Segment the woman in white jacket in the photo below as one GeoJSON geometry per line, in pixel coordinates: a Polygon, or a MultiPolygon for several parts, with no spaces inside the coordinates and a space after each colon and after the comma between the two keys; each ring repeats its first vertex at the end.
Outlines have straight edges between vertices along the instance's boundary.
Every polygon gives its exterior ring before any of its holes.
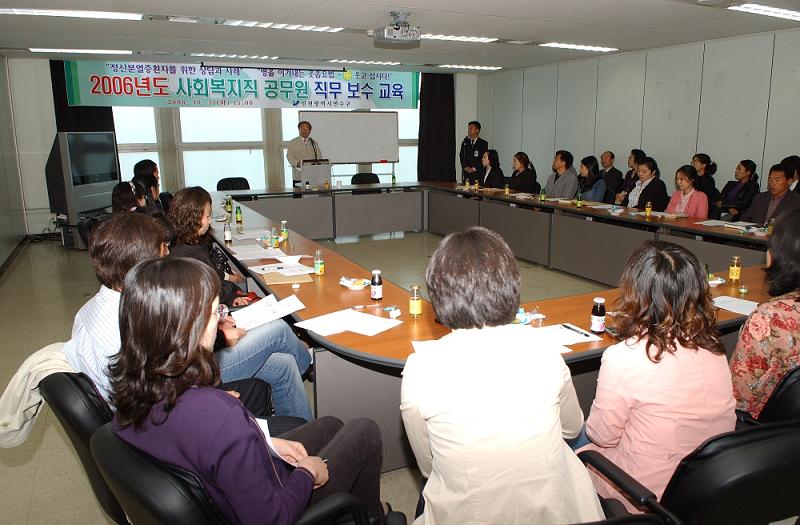
{"type": "Polygon", "coordinates": [[[530,524],[571,523],[603,519],[601,507],[586,470],[563,439],[577,437],[584,420],[568,369],[557,347],[536,344],[532,327],[511,324],[518,307],[520,279],[516,261],[502,237],[484,228],[475,227],[446,236],[432,256],[426,274],[428,289],[438,320],[454,331],[438,340],[415,344],[416,352],[408,358],[402,375],[401,411],[406,431],[422,473],[428,479],[423,494],[426,509],[414,524],[530,524]]]}

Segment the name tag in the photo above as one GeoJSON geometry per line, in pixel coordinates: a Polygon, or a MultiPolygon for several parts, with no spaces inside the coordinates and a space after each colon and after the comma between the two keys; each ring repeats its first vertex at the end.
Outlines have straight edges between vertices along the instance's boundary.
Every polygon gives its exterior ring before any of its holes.
{"type": "Polygon", "coordinates": [[[476,157],[476,159],[479,155],[479,151],[475,150],[477,151],[474,151],[474,157],[476,157]]]}

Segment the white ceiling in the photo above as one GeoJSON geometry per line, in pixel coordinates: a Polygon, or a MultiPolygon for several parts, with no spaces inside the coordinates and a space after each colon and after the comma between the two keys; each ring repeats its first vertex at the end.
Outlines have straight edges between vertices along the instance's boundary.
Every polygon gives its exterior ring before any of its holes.
{"type": "MultiPolygon", "coordinates": [[[[177,15],[335,26],[365,30],[387,24],[390,10],[411,11],[410,22],[426,32],[457,35],[496,37],[511,40],[552,41],[615,47],[624,52],[772,30],[800,27],[800,23],[698,5],[692,0],[404,0],[395,3],[382,0],[228,0],[126,0],[0,0],[0,7],[131,11],[153,15],[177,15]]],[[[425,41],[415,50],[389,50],[372,47],[372,39],[363,32],[319,33],[155,21],[117,21],[0,15],[0,53],[9,56],[34,56],[25,50],[30,47],[57,48],[125,49],[137,51],[175,54],[160,59],[195,63],[201,60],[180,55],[195,52],[278,56],[287,64],[323,63],[329,59],[348,59],[402,61],[405,69],[432,70],[424,65],[435,64],[491,65],[516,68],[591,56],[595,53],[508,44],[489,44],[425,41]]],[[[760,0],[767,5],[800,10],[800,0],[760,0]]],[[[131,57],[127,60],[140,60],[144,57],[131,57]]]]}

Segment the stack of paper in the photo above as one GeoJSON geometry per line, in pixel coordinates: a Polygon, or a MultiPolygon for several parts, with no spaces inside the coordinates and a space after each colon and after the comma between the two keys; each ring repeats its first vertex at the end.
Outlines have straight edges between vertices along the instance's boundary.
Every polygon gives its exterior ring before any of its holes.
{"type": "Polygon", "coordinates": [[[725,222],[727,221],[715,220],[708,220],[704,221],[694,223],[697,225],[701,225],[711,227],[716,227],[723,226],[729,223],[725,222]]]}
{"type": "Polygon", "coordinates": [[[747,228],[752,226],[756,226],[756,223],[747,222],[741,221],[731,222],[730,223],[726,222],[723,226],[726,227],[739,230],[747,228]]]}
{"type": "Polygon", "coordinates": [[[713,299],[713,301],[715,306],[729,311],[743,315],[749,315],[755,310],[759,303],[728,296],[720,296],[713,299]]]}
{"type": "Polygon", "coordinates": [[[592,205],[588,206],[589,208],[596,209],[610,209],[614,206],[611,204],[595,204],[597,205],[592,205]]]}
{"type": "Polygon", "coordinates": [[[395,319],[390,319],[360,312],[350,309],[345,309],[306,320],[296,324],[296,326],[316,333],[322,336],[326,336],[348,331],[367,336],[373,336],[399,325],[402,321],[395,319]]]}
{"type": "Polygon", "coordinates": [[[294,294],[278,302],[274,295],[270,295],[246,307],[236,311],[231,314],[236,324],[236,326],[245,330],[249,330],[283,317],[297,311],[305,308],[304,304],[294,294]]]}
{"type": "Polygon", "coordinates": [[[534,329],[537,339],[544,343],[567,346],[582,343],[597,341],[602,339],[596,335],[581,329],[569,323],[564,324],[557,324],[534,329]]]}

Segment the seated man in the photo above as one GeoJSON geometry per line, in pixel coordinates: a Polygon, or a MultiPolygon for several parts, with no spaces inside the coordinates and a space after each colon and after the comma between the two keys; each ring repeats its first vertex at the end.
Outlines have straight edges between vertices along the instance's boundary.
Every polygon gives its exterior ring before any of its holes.
{"type": "MultiPolygon", "coordinates": [[[[116,215],[98,225],[92,233],[89,245],[89,255],[101,285],[100,291],[80,309],[74,320],[71,339],[64,345],[64,352],[73,368],[88,375],[96,385],[101,395],[108,401],[111,390],[108,369],[109,361],[120,351],[119,311],[120,294],[125,277],[129,270],[139,262],[146,259],[165,256],[168,252],[167,244],[168,230],[164,223],[147,215],[129,213],[116,215]]],[[[224,377],[224,381],[230,382],[251,377],[264,380],[272,386],[275,405],[277,415],[296,416],[309,420],[313,417],[294,358],[290,354],[277,352],[270,356],[254,376],[224,377]]],[[[220,323],[223,330],[234,328],[227,324],[220,323]]]]}
{"type": "Polygon", "coordinates": [[[578,191],[579,185],[578,177],[573,164],[573,155],[568,151],[560,150],[556,152],[552,165],[553,172],[548,179],[545,188],[546,197],[568,199],[573,199],[578,191]]]}
{"type": "Polygon", "coordinates": [[[800,195],[788,189],[793,176],[792,169],[781,164],[776,164],[770,168],[767,184],[768,191],[759,193],[753,200],[749,208],[741,214],[740,221],[751,222],[761,225],[766,223],[784,213],[795,212],[800,208],[800,195]]]}

